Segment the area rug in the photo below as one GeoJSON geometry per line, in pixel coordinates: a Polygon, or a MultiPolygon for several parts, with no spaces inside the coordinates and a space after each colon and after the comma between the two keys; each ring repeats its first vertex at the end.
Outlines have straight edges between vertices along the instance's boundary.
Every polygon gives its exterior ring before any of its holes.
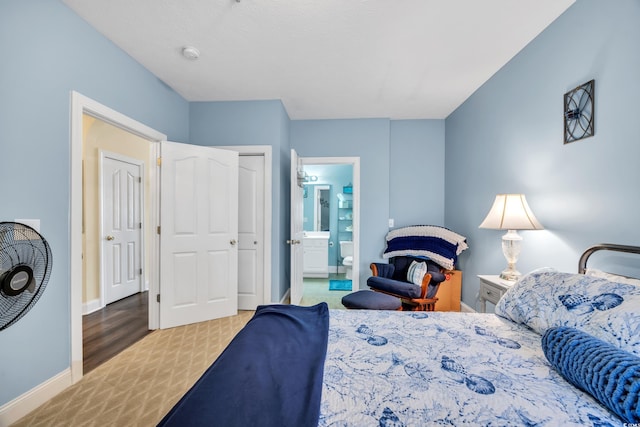
{"type": "Polygon", "coordinates": [[[350,280],[345,280],[331,279],[329,282],[329,290],[346,291],[350,291],[352,287],[352,281],[350,280]]]}
{"type": "MultiPolygon", "coordinates": [[[[254,311],[239,311],[238,315],[169,329],[156,330],[87,374],[82,379],[15,423],[11,427],[121,426],[155,426],[172,407],[190,388],[253,316],[254,311]]],[[[0,414],[0,425],[4,426],[2,418],[0,414]]]]}

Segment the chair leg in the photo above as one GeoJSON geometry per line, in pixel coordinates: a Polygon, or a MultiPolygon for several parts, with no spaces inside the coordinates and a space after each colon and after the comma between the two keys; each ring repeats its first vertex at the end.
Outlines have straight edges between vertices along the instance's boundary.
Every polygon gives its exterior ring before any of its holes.
{"type": "Polygon", "coordinates": [[[435,311],[435,304],[438,298],[432,299],[420,298],[410,299],[406,299],[402,296],[386,292],[375,289],[373,289],[374,291],[400,298],[402,302],[401,306],[400,311],[435,311]]]}
{"type": "Polygon", "coordinates": [[[433,309],[428,309],[430,308],[428,307],[433,305],[433,303],[423,303],[412,301],[403,301],[402,308],[403,311],[433,311],[433,309]]]}
{"type": "Polygon", "coordinates": [[[436,302],[432,300],[414,300],[415,306],[413,307],[413,311],[435,311],[435,304],[436,302]]]}

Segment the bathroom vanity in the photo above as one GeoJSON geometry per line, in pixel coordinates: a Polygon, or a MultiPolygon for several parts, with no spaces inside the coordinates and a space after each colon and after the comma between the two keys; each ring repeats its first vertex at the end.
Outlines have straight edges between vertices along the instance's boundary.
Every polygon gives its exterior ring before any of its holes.
{"type": "Polygon", "coordinates": [[[329,258],[328,254],[329,246],[329,232],[313,232],[309,231],[304,233],[303,242],[303,277],[312,278],[327,278],[329,275],[329,258]]]}

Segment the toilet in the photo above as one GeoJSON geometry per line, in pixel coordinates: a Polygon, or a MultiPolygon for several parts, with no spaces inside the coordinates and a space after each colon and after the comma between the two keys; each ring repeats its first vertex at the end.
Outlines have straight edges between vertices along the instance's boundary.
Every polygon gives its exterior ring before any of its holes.
{"type": "Polygon", "coordinates": [[[345,265],[346,271],[346,278],[351,280],[352,276],[353,256],[353,241],[340,241],[340,256],[343,258],[342,263],[344,267],[345,265]]]}

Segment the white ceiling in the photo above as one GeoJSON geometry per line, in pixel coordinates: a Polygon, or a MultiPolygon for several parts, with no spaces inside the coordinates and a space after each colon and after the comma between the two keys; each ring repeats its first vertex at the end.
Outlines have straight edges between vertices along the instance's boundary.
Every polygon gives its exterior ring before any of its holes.
{"type": "Polygon", "coordinates": [[[217,101],[281,99],[291,119],[358,118],[389,118],[394,119],[445,118],[479,87],[572,4],[573,0],[211,0],[62,0],[100,32],[189,101],[217,101]],[[195,62],[181,56],[183,46],[196,46],[202,55],[195,62]]]}

